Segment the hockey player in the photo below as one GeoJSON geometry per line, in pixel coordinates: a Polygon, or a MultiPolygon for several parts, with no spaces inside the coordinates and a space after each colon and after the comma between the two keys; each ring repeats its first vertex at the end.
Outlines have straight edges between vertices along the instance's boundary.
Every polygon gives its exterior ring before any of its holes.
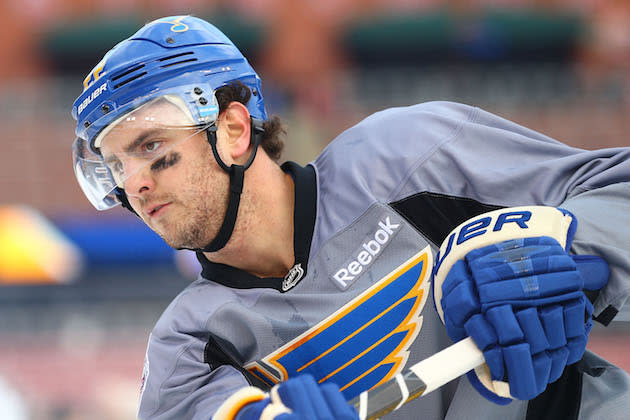
{"type": "Polygon", "coordinates": [[[85,79],[84,90],[73,106],[77,137],[73,146],[74,169],[80,186],[96,209],[105,210],[122,203],[174,248],[195,250],[203,269],[200,277],[174,299],[155,326],[148,343],[139,413],[141,419],[357,418],[357,412],[344,402],[468,335],[485,352],[486,366],[396,410],[389,419],[467,419],[622,418],[630,407],[629,378],[622,370],[584,350],[593,317],[608,324],[630,294],[629,268],[630,150],[625,148],[590,151],[575,149],[477,108],[455,103],[433,102],[378,112],[341,134],[309,166],[289,162],[279,165],[281,123],[266,114],[258,76],[230,40],[207,22],[185,15],[155,20],[112,49],[85,79]]]}

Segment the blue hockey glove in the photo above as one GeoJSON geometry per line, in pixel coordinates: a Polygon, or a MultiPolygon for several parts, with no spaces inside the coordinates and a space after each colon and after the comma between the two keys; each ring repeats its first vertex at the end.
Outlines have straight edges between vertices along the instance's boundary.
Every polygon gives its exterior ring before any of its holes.
{"type": "Polygon", "coordinates": [[[309,375],[302,375],[274,386],[268,395],[256,388],[250,387],[241,389],[224,403],[219,409],[212,420],[353,420],[358,419],[358,415],[353,407],[348,404],[336,385],[332,383],[319,384],[309,375]]]}
{"type": "Polygon", "coordinates": [[[582,289],[597,290],[605,285],[609,274],[607,264],[600,258],[592,256],[570,256],[567,252],[577,223],[569,213],[554,208],[529,207],[500,210],[477,217],[457,228],[441,249],[435,271],[436,305],[446,326],[449,336],[456,341],[470,335],[484,354],[487,365],[468,374],[471,382],[485,397],[500,404],[509,402],[510,398],[531,399],[545,390],[546,386],[560,377],[566,365],[574,363],[581,359],[592,324],[591,318],[593,307],[583,293],[582,289]]]}

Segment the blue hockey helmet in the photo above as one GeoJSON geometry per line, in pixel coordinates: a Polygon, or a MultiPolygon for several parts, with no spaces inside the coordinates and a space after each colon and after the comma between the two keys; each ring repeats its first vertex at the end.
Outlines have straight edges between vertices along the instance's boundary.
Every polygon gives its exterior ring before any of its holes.
{"type": "Polygon", "coordinates": [[[99,150],[99,136],[118,123],[127,115],[160,98],[169,98],[170,102],[179,106],[187,115],[186,128],[197,127],[201,129],[213,125],[218,117],[218,106],[214,94],[217,89],[238,80],[252,90],[252,96],[246,106],[252,118],[258,121],[268,120],[260,87],[260,78],[236,46],[217,28],[204,20],[190,16],[170,16],[150,22],[133,35],[112,48],[85,78],[83,92],[73,104],[72,114],[77,122],[76,132],[77,138],[73,146],[73,163],[76,177],[87,198],[99,210],[109,209],[121,203],[120,184],[103,160],[99,150]]]}

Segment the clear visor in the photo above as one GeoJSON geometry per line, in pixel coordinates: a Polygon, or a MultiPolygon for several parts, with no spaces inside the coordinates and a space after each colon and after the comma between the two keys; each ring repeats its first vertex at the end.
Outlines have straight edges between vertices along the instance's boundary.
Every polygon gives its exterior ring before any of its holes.
{"type": "Polygon", "coordinates": [[[94,139],[77,138],[73,145],[73,166],[76,177],[85,195],[97,210],[110,209],[120,203],[116,189],[124,189],[127,182],[133,177],[144,171],[159,171],[166,168],[172,164],[174,150],[184,142],[212,126],[214,122],[200,124],[194,121],[184,102],[178,96],[166,95],[153,100],[116,120],[103,129],[94,139]]]}

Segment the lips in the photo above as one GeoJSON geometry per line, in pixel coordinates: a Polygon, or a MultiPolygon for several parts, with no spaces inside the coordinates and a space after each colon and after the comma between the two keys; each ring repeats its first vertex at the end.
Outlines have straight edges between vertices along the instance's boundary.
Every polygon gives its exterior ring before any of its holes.
{"type": "Polygon", "coordinates": [[[149,217],[153,217],[158,215],[162,213],[166,207],[170,205],[170,203],[162,203],[164,204],[159,204],[152,206],[148,207],[146,213],[149,217]]]}

